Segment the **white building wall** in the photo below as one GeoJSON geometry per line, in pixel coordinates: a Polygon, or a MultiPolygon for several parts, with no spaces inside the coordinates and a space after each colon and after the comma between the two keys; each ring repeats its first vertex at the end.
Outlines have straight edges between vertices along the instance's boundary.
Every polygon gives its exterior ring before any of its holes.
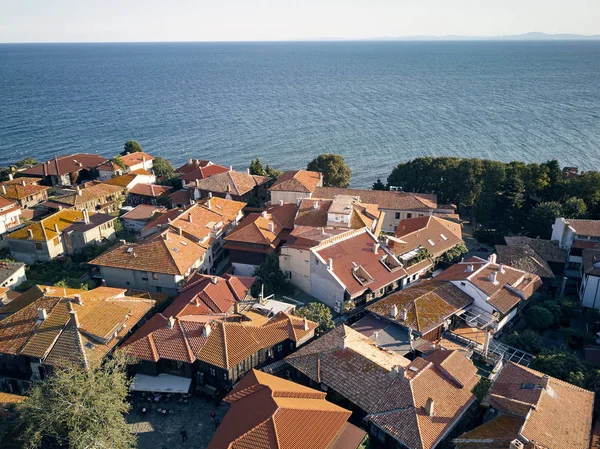
{"type": "Polygon", "coordinates": [[[280,268],[284,271],[291,273],[290,282],[305,293],[310,294],[310,276],[311,272],[310,268],[311,260],[311,254],[310,250],[293,248],[287,247],[283,247],[279,258],[280,268]]]}
{"type": "Polygon", "coordinates": [[[382,211],[384,211],[384,215],[382,227],[382,231],[389,232],[394,232],[398,225],[401,220],[409,218],[414,218],[422,216],[428,216],[433,214],[433,211],[423,212],[407,211],[392,209],[385,209],[381,208],[382,211]]]}
{"type": "Polygon", "coordinates": [[[580,291],[580,297],[583,307],[596,309],[600,311],[600,278],[596,276],[584,275],[580,291]]]}
{"type": "Polygon", "coordinates": [[[343,305],[345,296],[345,287],[339,283],[329,270],[326,264],[321,261],[311,251],[310,276],[310,295],[314,297],[335,310],[339,312],[343,309],[343,305]]]}
{"type": "Polygon", "coordinates": [[[17,286],[26,280],[25,266],[22,266],[22,267],[15,271],[12,276],[11,276],[7,279],[1,284],[1,287],[10,287],[17,286]]]}

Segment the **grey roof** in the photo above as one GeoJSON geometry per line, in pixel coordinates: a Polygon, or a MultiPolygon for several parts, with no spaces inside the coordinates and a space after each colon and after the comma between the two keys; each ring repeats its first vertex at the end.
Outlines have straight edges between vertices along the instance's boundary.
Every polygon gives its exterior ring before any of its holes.
{"type": "Polygon", "coordinates": [[[537,275],[541,277],[552,278],[555,276],[547,261],[532,248],[528,245],[522,246],[508,246],[498,245],[495,247],[497,255],[497,263],[504,264],[517,269],[537,275]]]}
{"type": "Polygon", "coordinates": [[[65,228],[63,232],[66,233],[73,231],[80,232],[85,232],[97,227],[108,222],[118,219],[115,216],[107,214],[100,213],[96,213],[89,216],[89,223],[86,224],[83,220],[72,224],[66,228],[65,228]]]}
{"type": "Polygon", "coordinates": [[[408,329],[398,325],[376,317],[368,313],[367,315],[352,325],[351,328],[373,340],[380,348],[395,352],[401,355],[405,355],[411,352],[410,338],[408,329]]]}
{"type": "Polygon", "coordinates": [[[505,241],[507,245],[513,247],[529,246],[531,248],[546,261],[548,262],[565,263],[567,256],[567,251],[559,247],[558,243],[550,240],[532,238],[521,236],[514,236],[512,237],[505,237],[505,241]]]}
{"type": "Polygon", "coordinates": [[[19,262],[0,262],[0,283],[2,283],[14,275],[14,273],[26,264],[19,262]]]}
{"type": "Polygon", "coordinates": [[[600,250],[588,249],[584,249],[582,252],[583,265],[583,269],[584,273],[590,275],[600,277],[600,250]]]}

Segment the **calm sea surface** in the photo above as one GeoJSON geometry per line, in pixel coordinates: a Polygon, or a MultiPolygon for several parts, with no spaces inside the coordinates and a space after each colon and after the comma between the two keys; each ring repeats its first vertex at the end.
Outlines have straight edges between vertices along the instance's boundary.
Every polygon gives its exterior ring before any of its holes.
{"type": "Polygon", "coordinates": [[[121,150],[122,144],[133,137],[149,152],[180,163],[191,157],[204,158],[242,169],[256,156],[280,169],[304,167],[311,158],[323,152],[342,153],[354,171],[353,186],[368,186],[379,176],[385,178],[397,162],[424,155],[449,155],[507,160],[540,161],[551,158],[585,169],[600,169],[600,42],[330,42],[326,43],[229,43],[0,45],[0,165],[29,155],[44,160],[55,154],[83,151],[110,156],[121,150]]]}

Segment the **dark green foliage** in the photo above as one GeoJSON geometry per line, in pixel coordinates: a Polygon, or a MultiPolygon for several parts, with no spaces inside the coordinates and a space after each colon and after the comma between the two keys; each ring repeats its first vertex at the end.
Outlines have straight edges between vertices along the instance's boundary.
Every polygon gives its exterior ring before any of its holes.
{"type": "Polygon", "coordinates": [[[322,303],[312,302],[307,305],[307,306],[297,309],[296,314],[307,319],[318,323],[317,334],[321,334],[334,328],[334,324],[332,318],[332,314],[330,309],[322,303]]]}
{"type": "Polygon", "coordinates": [[[574,197],[569,197],[562,205],[562,216],[565,218],[582,218],[586,216],[587,210],[587,206],[584,200],[580,198],[574,197]]]}
{"type": "Polygon", "coordinates": [[[557,351],[545,351],[534,357],[530,366],[531,368],[581,387],[585,386],[585,380],[587,371],[584,365],[575,354],[557,351]]]}
{"type": "Polygon", "coordinates": [[[380,178],[377,178],[377,181],[373,184],[372,189],[375,190],[379,190],[381,191],[386,190],[386,185],[382,182],[380,178]]]}
{"type": "Polygon", "coordinates": [[[30,157],[28,157],[16,162],[15,165],[18,168],[22,168],[28,166],[32,166],[37,164],[37,162],[34,158],[30,157]]]}
{"type": "Polygon", "coordinates": [[[352,172],[350,168],[346,164],[343,157],[337,154],[323,154],[311,161],[307,166],[307,170],[319,172],[323,174],[323,185],[329,187],[339,187],[344,188],[349,186],[352,172]]]}
{"type": "Polygon", "coordinates": [[[157,178],[161,178],[162,183],[168,182],[176,177],[175,169],[169,160],[165,159],[162,157],[156,157],[153,161],[153,169],[154,173],[157,178]]]}
{"type": "Polygon", "coordinates": [[[279,257],[275,254],[268,254],[262,264],[256,267],[254,275],[257,279],[252,288],[252,296],[257,297],[261,291],[262,286],[264,285],[264,297],[269,296],[273,294],[277,297],[290,294],[293,290],[293,289],[287,278],[279,266],[279,257]]]}
{"type": "Polygon", "coordinates": [[[122,152],[119,154],[124,155],[125,155],[129,153],[142,152],[143,150],[141,146],[137,141],[133,140],[129,140],[124,144],[124,148],[122,152]]]}
{"type": "Polygon", "coordinates": [[[249,170],[251,175],[264,176],[268,175],[267,174],[263,166],[261,161],[257,158],[256,160],[252,160],[250,164],[249,170]]]}
{"type": "Polygon", "coordinates": [[[115,156],[112,160],[113,164],[114,163],[122,169],[124,170],[128,168],[120,156],[115,156]]]}
{"type": "Polygon", "coordinates": [[[29,398],[17,406],[21,430],[21,440],[25,449],[32,449],[51,447],[58,445],[67,446],[72,449],[127,449],[136,447],[136,440],[124,418],[124,414],[130,409],[127,399],[129,382],[126,373],[126,359],[117,353],[116,357],[107,362],[104,366],[94,366],[89,370],[71,365],[56,368],[54,373],[43,382],[35,384],[29,392],[29,398]]]}
{"type": "Polygon", "coordinates": [[[526,329],[521,332],[514,332],[509,335],[506,340],[508,344],[515,347],[532,354],[537,354],[541,352],[545,347],[543,339],[540,334],[530,329],[526,329]]]}
{"type": "Polygon", "coordinates": [[[547,329],[552,326],[555,322],[555,318],[551,311],[544,307],[539,305],[534,305],[527,310],[525,314],[525,318],[528,325],[529,326],[537,330],[543,330],[547,329]]]}
{"type": "Polygon", "coordinates": [[[482,377],[475,386],[472,391],[475,396],[480,402],[484,400],[487,395],[492,384],[491,380],[482,377]]]}
{"type": "Polygon", "coordinates": [[[268,163],[265,167],[266,176],[271,177],[269,178],[275,179],[279,178],[283,173],[283,171],[274,169],[268,163]]]}
{"type": "Polygon", "coordinates": [[[461,243],[450,249],[440,256],[439,260],[443,262],[454,263],[459,262],[464,255],[468,252],[468,248],[464,242],[461,243]]]}
{"type": "Polygon", "coordinates": [[[549,202],[545,203],[541,203],[532,209],[528,219],[528,226],[527,233],[530,237],[548,239],[551,237],[552,229],[552,225],[557,217],[561,217],[562,211],[561,204],[557,202],[549,202]]]}
{"type": "Polygon", "coordinates": [[[408,261],[407,266],[409,267],[418,263],[426,259],[427,259],[431,258],[431,254],[427,248],[422,248],[421,246],[417,252],[417,254],[413,258],[408,261]]]}

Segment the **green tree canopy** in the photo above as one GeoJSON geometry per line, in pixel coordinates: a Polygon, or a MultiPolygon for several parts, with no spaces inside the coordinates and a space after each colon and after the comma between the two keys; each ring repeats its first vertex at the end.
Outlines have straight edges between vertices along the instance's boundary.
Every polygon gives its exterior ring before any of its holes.
{"type": "Polygon", "coordinates": [[[552,326],[555,322],[555,318],[552,312],[546,308],[542,306],[538,305],[534,305],[527,310],[525,314],[526,321],[529,326],[535,329],[540,330],[544,330],[552,326]]]}
{"type": "Polygon", "coordinates": [[[137,141],[133,140],[129,140],[124,144],[124,148],[122,152],[121,151],[121,155],[125,155],[129,153],[142,152],[143,150],[141,146],[137,141]]]}
{"type": "Polygon", "coordinates": [[[349,186],[352,172],[350,168],[346,164],[343,157],[337,154],[323,154],[312,160],[307,166],[307,170],[319,172],[323,174],[323,185],[329,187],[339,187],[344,188],[349,186]]]}
{"type": "Polygon", "coordinates": [[[381,191],[386,190],[386,186],[385,185],[381,180],[380,178],[377,178],[377,181],[373,184],[372,189],[381,191]]]}
{"type": "Polygon", "coordinates": [[[560,203],[556,202],[548,202],[546,203],[541,203],[535,207],[534,207],[529,215],[527,233],[531,237],[539,237],[544,239],[548,239],[551,237],[552,229],[552,225],[557,217],[560,217],[562,213],[562,208],[560,203]]]}
{"type": "Polygon", "coordinates": [[[249,169],[251,175],[262,176],[267,176],[267,174],[259,158],[256,159],[251,161],[249,169]]]}
{"type": "Polygon", "coordinates": [[[587,211],[587,206],[584,200],[580,198],[574,197],[568,197],[562,205],[562,216],[565,218],[582,218],[586,215],[587,211]]]}
{"type": "Polygon", "coordinates": [[[36,165],[37,163],[36,159],[32,157],[27,157],[23,159],[16,162],[15,165],[18,168],[22,168],[28,166],[36,165]]]}
{"type": "Polygon", "coordinates": [[[283,171],[272,168],[268,163],[265,167],[265,171],[266,175],[267,176],[273,179],[276,179],[280,177],[283,173],[283,171]]]}
{"type": "Polygon", "coordinates": [[[74,449],[127,449],[136,447],[136,440],[123,416],[130,410],[126,400],[128,393],[128,382],[125,370],[126,366],[126,359],[118,354],[102,366],[94,366],[88,370],[78,366],[68,365],[58,368],[43,382],[34,384],[29,393],[29,398],[17,407],[22,429],[22,440],[25,448],[30,449],[51,447],[58,444],[74,449]]]}
{"type": "Polygon", "coordinates": [[[120,156],[114,156],[116,157],[112,158],[112,162],[114,163],[122,169],[124,170],[128,168],[127,167],[125,163],[120,156]]]}
{"type": "Polygon", "coordinates": [[[575,354],[556,351],[545,351],[533,358],[530,367],[549,375],[576,385],[583,387],[585,386],[586,368],[575,354]]]}
{"type": "Polygon", "coordinates": [[[257,279],[252,288],[252,294],[256,297],[261,291],[262,286],[264,286],[264,293],[265,297],[273,294],[277,297],[290,294],[293,289],[286,276],[280,268],[279,263],[279,257],[275,254],[268,254],[262,264],[256,267],[254,275],[257,279]]]}
{"type": "Polygon", "coordinates": [[[156,157],[153,161],[153,171],[157,178],[161,178],[165,181],[171,180],[176,177],[175,169],[170,161],[161,157],[156,157]]]}
{"type": "Polygon", "coordinates": [[[316,332],[319,334],[326,332],[334,328],[334,324],[331,311],[328,307],[321,303],[315,302],[311,302],[306,306],[296,310],[297,315],[320,324],[316,332]]]}
{"type": "Polygon", "coordinates": [[[541,352],[545,347],[544,342],[540,334],[530,329],[526,329],[520,332],[514,332],[509,335],[506,342],[510,345],[532,354],[537,354],[541,352]]]}

